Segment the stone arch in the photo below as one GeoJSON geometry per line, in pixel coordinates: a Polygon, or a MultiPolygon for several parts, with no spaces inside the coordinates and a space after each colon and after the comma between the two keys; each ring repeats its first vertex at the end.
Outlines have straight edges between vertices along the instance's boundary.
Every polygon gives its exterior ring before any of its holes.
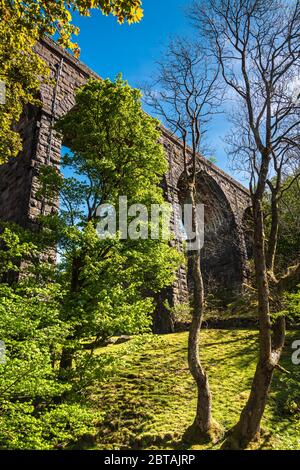
{"type": "MultiPolygon", "coordinates": [[[[243,279],[243,259],[240,247],[239,233],[238,228],[231,205],[222,189],[215,179],[203,170],[198,172],[196,179],[197,189],[197,203],[204,204],[204,245],[202,249],[202,269],[206,291],[215,295],[225,302],[229,300],[235,293],[241,290],[243,279]]],[[[181,177],[178,183],[178,197],[180,204],[183,204],[185,196],[183,185],[183,178],[181,177]]],[[[191,290],[192,284],[190,273],[190,269],[188,269],[188,284],[191,290]]]]}

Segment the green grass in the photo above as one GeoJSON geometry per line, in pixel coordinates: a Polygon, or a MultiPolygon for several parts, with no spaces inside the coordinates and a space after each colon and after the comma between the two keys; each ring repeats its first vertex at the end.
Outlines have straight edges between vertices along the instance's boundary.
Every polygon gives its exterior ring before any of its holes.
{"type": "MultiPolygon", "coordinates": [[[[163,336],[154,337],[141,346],[130,352],[125,362],[116,375],[93,391],[94,404],[104,413],[104,421],[100,424],[97,449],[216,449],[220,448],[221,442],[189,445],[185,442],[183,436],[186,429],[193,421],[196,403],[196,389],[187,367],[187,332],[163,336]]],[[[256,362],[257,332],[245,330],[203,330],[201,337],[201,352],[204,364],[209,375],[213,399],[213,416],[225,430],[235,424],[248,395],[256,362]]],[[[263,432],[261,440],[250,447],[254,449],[300,449],[300,417],[286,410],[286,403],[289,393],[285,384],[281,383],[283,373],[276,371],[271,394],[262,425],[263,432]]],[[[300,366],[294,366],[291,362],[291,343],[293,339],[299,339],[300,332],[289,332],[285,351],[281,363],[300,383],[300,366]]],[[[105,347],[107,353],[128,348],[128,344],[105,347]]],[[[291,391],[297,396],[297,383],[291,391]]]]}

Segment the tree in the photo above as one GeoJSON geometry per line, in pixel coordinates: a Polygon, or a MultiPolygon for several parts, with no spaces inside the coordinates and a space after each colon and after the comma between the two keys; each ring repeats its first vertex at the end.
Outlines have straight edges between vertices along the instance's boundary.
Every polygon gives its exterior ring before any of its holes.
{"type": "MultiPolygon", "coordinates": [[[[133,204],[139,204],[138,212],[144,210],[150,213],[152,205],[163,205],[164,200],[160,182],[167,169],[166,159],[159,139],[158,122],[144,113],[141,108],[141,96],[138,90],[133,89],[119,77],[114,84],[111,80],[100,81],[92,80],[77,93],[75,108],[58,122],[57,129],[64,135],[73,154],[63,160],[79,178],[63,180],[61,196],[62,205],[59,225],[62,231],[60,241],[66,278],[64,283],[68,287],[65,298],[66,316],[74,321],[73,340],[82,340],[82,335],[94,337],[102,341],[116,333],[137,333],[150,327],[154,306],[153,295],[165,287],[171,285],[181,257],[161,235],[155,240],[150,237],[151,223],[140,222],[136,239],[131,239],[119,226],[117,232],[104,239],[97,235],[96,228],[99,218],[98,209],[100,205],[111,204],[118,215],[125,216],[124,211],[119,202],[120,197],[127,198],[128,209],[133,204]]],[[[69,354],[60,362],[70,368],[73,354],[69,354]]],[[[129,228],[134,221],[133,214],[128,214],[129,228]]]]}
{"type": "MultiPolygon", "coordinates": [[[[192,210],[192,231],[198,238],[202,229],[197,216],[197,156],[203,142],[203,137],[212,116],[221,102],[218,81],[218,67],[206,56],[205,51],[198,46],[179,38],[169,44],[164,60],[160,65],[157,79],[151,89],[146,90],[146,101],[171,129],[176,134],[182,139],[182,156],[184,164],[184,172],[182,184],[185,195],[184,203],[190,206],[192,210]],[[187,148],[190,142],[191,149],[187,148]]],[[[205,305],[205,297],[201,265],[201,246],[193,247],[192,238],[188,243],[188,256],[193,281],[192,304],[192,321],[190,329],[188,345],[188,360],[190,371],[196,383],[198,396],[196,415],[192,430],[202,434],[207,434],[213,427],[211,408],[211,393],[207,375],[200,360],[199,351],[200,332],[202,323],[205,305]]]]}
{"type": "Polygon", "coordinates": [[[205,3],[195,1],[191,10],[191,16],[208,48],[214,55],[219,63],[224,81],[236,98],[238,106],[234,121],[237,124],[230,139],[231,153],[239,163],[242,157],[249,173],[254,225],[254,260],[258,301],[258,312],[260,331],[259,358],[249,398],[241,414],[240,419],[234,430],[238,445],[246,445],[259,434],[261,419],[263,415],[274,371],[278,366],[285,338],[285,318],[281,315],[277,315],[281,302],[283,291],[288,290],[299,283],[300,267],[298,263],[281,275],[275,264],[280,220],[278,204],[283,190],[283,177],[299,148],[299,111],[297,84],[300,57],[299,49],[300,13],[299,1],[286,2],[279,0],[274,1],[250,0],[242,1],[220,0],[212,0],[205,3]],[[265,240],[266,224],[264,210],[264,198],[268,189],[271,193],[271,226],[269,239],[265,240]]]}
{"type": "Polygon", "coordinates": [[[5,163],[11,157],[16,157],[22,149],[22,142],[16,128],[23,110],[26,104],[38,105],[38,93],[41,81],[47,78],[47,67],[33,50],[35,43],[45,35],[51,36],[56,35],[60,45],[71,50],[77,57],[80,52],[78,45],[72,41],[72,36],[80,31],[72,23],[72,12],[84,15],[90,15],[92,9],[97,9],[106,15],[111,14],[118,17],[119,23],[127,22],[132,23],[140,21],[143,15],[142,4],[141,0],[78,0],[70,1],[60,0],[56,1],[42,0],[17,1],[3,0],[0,3],[0,78],[1,86],[6,86],[6,101],[0,103],[0,164],[5,163]]]}

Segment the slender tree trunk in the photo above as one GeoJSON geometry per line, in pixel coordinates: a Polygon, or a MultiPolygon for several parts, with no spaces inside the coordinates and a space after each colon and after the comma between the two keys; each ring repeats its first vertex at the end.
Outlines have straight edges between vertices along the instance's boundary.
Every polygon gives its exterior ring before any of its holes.
{"type": "Polygon", "coordinates": [[[276,322],[274,328],[272,353],[270,359],[263,362],[261,358],[259,359],[252,384],[250,395],[246,405],[241,414],[239,422],[234,429],[234,433],[238,441],[239,447],[246,447],[250,442],[259,437],[261,422],[265,409],[268,398],[274,372],[279,363],[282,351],[285,341],[285,317],[280,317],[276,322]]]}
{"type": "Polygon", "coordinates": [[[60,376],[63,376],[64,375],[66,371],[70,371],[72,369],[73,355],[74,351],[66,347],[65,346],[62,350],[60,361],[60,373],[59,371],[60,376]]]}
{"type": "Polygon", "coordinates": [[[168,288],[164,288],[159,294],[155,294],[154,297],[156,306],[153,318],[153,324],[152,329],[154,334],[165,334],[174,333],[175,329],[175,320],[173,312],[164,304],[168,301],[169,297],[168,288]]]}
{"type": "MultiPolygon", "coordinates": [[[[74,348],[67,345],[63,347],[60,360],[59,374],[62,378],[67,373],[71,371],[73,363],[74,348]]],[[[82,265],[82,261],[81,257],[73,257],[72,267],[71,280],[70,293],[77,293],[80,287],[80,273],[82,265]]],[[[67,337],[67,341],[71,341],[74,340],[75,335],[67,337]]]]}
{"type": "MultiPolygon", "coordinates": [[[[199,345],[200,333],[204,310],[204,288],[200,262],[201,261],[200,250],[191,251],[192,274],[193,280],[193,316],[189,334],[188,347],[188,362],[190,371],[197,385],[197,406],[194,424],[195,429],[203,433],[207,433],[210,429],[212,424],[211,401],[211,394],[207,376],[201,364],[199,352],[199,345]]],[[[195,188],[194,186],[189,190],[188,203],[192,204],[193,220],[193,229],[194,233],[198,233],[197,227],[195,195],[195,188]]]]}
{"type": "Polygon", "coordinates": [[[211,409],[211,394],[207,376],[201,364],[199,352],[199,345],[200,333],[203,315],[203,306],[204,302],[203,289],[203,283],[200,266],[200,257],[198,252],[192,253],[192,268],[194,287],[194,295],[193,316],[189,334],[188,347],[188,358],[189,368],[197,386],[197,406],[196,415],[194,423],[195,427],[201,432],[207,432],[211,427],[212,422],[211,409]]]}
{"type": "Polygon", "coordinates": [[[264,412],[272,379],[274,368],[268,366],[268,364],[259,360],[255,373],[252,384],[251,392],[248,401],[241,414],[240,419],[235,429],[239,443],[239,446],[243,447],[248,445],[253,440],[259,436],[261,420],[264,412]]]}
{"type": "Polygon", "coordinates": [[[265,409],[274,371],[279,362],[284,343],[285,333],[285,324],[284,319],[279,319],[276,323],[274,329],[273,342],[272,339],[272,329],[270,315],[270,305],[269,286],[265,250],[264,221],[261,198],[254,201],[254,222],[255,226],[254,243],[254,257],[258,295],[259,324],[260,334],[260,345],[259,358],[252,384],[250,395],[246,405],[242,412],[238,423],[234,429],[234,433],[238,441],[239,446],[243,447],[247,446],[250,442],[259,436],[261,422],[265,409]]]}

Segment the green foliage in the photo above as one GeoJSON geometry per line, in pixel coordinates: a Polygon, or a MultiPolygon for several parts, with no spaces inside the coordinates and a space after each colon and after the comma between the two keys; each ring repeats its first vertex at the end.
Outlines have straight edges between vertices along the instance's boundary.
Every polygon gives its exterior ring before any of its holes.
{"type": "Polygon", "coordinates": [[[91,435],[95,430],[93,425],[97,420],[95,413],[81,405],[69,404],[56,405],[45,410],[41,411],[36,411],[34,406],[23,401],[20,403],[7,403],[1,406],[1,410],[3,414],[0,420],[1,426],[0,437],[1,449],[20,450],[40,450],[63,449],[74,443],[87,434],[91,435]]]}
{"type": "Polygon", "coordinates": [[[180,303],[182,304],[178,304],[171,308],[169,307],[175,319],[176,324],[177,323],[190,323],[192,318],[192,314],[191,307],[189,303],[180,303]]]}
{"type": "Polygon", "coordinates": [[[59,381],[57,371],[54,366],[55,358],[68,333],[68,326],[60,320],[59,305],[60,298],[59,287],[53,284],[46,287],[29,287],[21,283],[14,289],[6,285],[0,285],[0,339],[5,342],[6,350],[6,362],[0,365],[0,447],[8,449],[49,449],[59,445],[64,447],[77,440],[81,434],[93,431],[92,424],[93,414],[79,404],[70,402],[57,405],[65,394],[72,392],[72,383],[63,383],[59,381]]]}
{"type": "Polygon", "coordinates": [[[65,318],[72,322],[77,337],[88,336],[94,336],[104,339],[115,334],[135,334],[149,329],[151,322],[150,314],[153,310],[153,304],[150,298],[143,298],[140,293],[145,275],[143,271],[143,257],[134,256],[140,254],[134,250],[130,251],[118,240],[100,240],[92,223],[90,221],[83,230],[75,229],[68,233],[67,245],[72,246],[72,250],[63,252],[65,289],[63,307],[65,318]],[[72,285],[72,279],[78,275],[78,282],[76,286],[72,285]]]}
{"type": "MultiPolygon", "coordinates": [[[[65,448],[78,441],[85,434],[95,435],[95,423],[101,419],[101,414],[93,411],[88,397],[83,400],[83,390],[97,381],[98,383],[114,370],[116,362],[112,355],[93,358],[90,352],[79,346],[76,358],[77,364],[67,382],[61,379],[58,366],[62,350],[69,342],[69,336],[72,329],[72,323],[63,320],[62,305],[64,294],[61,284],[52,282],[47,284],[40,277],[28,276],[16,285],[0,284],[0,338],[5,344],[5,361],[0,362],[0,448],[9,449],[42,449],[65,448]]],[[[8,260],[8,252],[13,258],[21,253],[27,253],[27,243],[17,243],[18,236],[6,227],[2,235],[5,244],[0,252],[8,260]]]]}
{"type": "MultiPolygon", "coordinates": [[[[11,449],[51,449],[58,445],[64,448],[77,440],[82,434],[94,432],[93,423],[95,416],[87,406],[79,403],[74,394],[75,383],[70,382],[66,383],[59,380],[57,365],[57,361],[70,330],[70,325],[61,319],[61,307],[62,293],[60,284],[39,282],[30,276],[13,286],[4,283],[0,284],[0,338],[5,344],[5,360],[0,363],[0,448],[11,449]],[[63,404],[65,395],[70,398],[63,404]]],[[[9,270],[18,271],[18,261],[25,256],[34,255],[37,247],[32,243],[27,243],[25,231],[13,227],[13,232],[7,225],[1,233],[0,254],[2,272],[9,270]]]]}
{"type": "Polygon", "coordinates": [[[44,35],[57,36],[59,44],[73,51],[75,56],[79,56],[80,51],[78,45],[72,41],[72,35],[77,35],[80,31],[72,22],[72,12],[88,16],[93,8],[99,10],[104,14],[117,16],[119,22],[135,23],[140,21],[143,15],[142,4],[141,0],[75,0],[71,1],[59,0],[30,0],[26,1],[20,0],[0,0],[0,81],[6,85],[6,103],[0,105],[0,164],[5,163],[11,157],[16,157],[22,149],[22,141],[15,127],[18,123],[25,105],[39,105],[38,96],[41,81],[48,79],[49,72],[45,64],[33,49],[37,41],[44,35]]]}
{"type": "Polygon", "coordinates": [[[8,224],[1,223],[0,230],[1,228],[2,233],[0,233],[0,247],[3,249],[0,249],[0,280],[1,276],[10,271],[18,271],[20,261],[30,254],[36,249],[35,245],[31,242],[23,239],[22,235],[25,232],[20,228],[14,226],[14,232],[7,226],[8,224]]]}
{"type": "Polygon", "coordinates": [[[19,24],[23,24],[27,29],[29,35],[36,35],[39,37],[45,34],[51,35],[58,34],[59,38],[58,42],[65,47],[69,47],[76,51],[76,46],[70,40],[71,35],[79,32],[78,28],[72,24],[72,12],[85,16],[89,16],[92,9],[98,9],[105,15],[112,15],[117,17],[119,22],[123,23],[125,19],[129,23],[139,22],[143,15],[142,4],[142,0],[70,0],[72,1],[60,0],[53,1],[45,0],[17,0],[13,1],[7,0],[1,0],[0,5],[0,17],[4,19],[13,18],[17,20],[19,24]]]}
{"type": "Polygon", "coordinates": [[[126,195],[129,203],[134,200],[145,205],[151,198],[151,203],[163,203],[162,190],[158,190],[157,186],[160,182],[167,169],[167,165],[162,146],[158,141],[160,136],[158,121],[145,114],[141,106],[141,91],[133,89],[119,75],[115,82],[91,80],[76,94],[76,107],[65,117],[60,120],[56,127],[64,136],[69,143],[73,155],[64,159],[64,165],[70,165],[77,175],[83,175],[93,181],[92,193],[89,199],[95,203],[90,205],[92,211],[96,204],[108,202],[114,203],[119,195],[126,195]]]}
{"type": "Polygon", "coordinates": [[[295,375],[289,376],[291,375],[281,377],[280,380],[281,387],[285,390],[285,393],[278,405],[283,410],[284,414],[296,418],[299,422],[300,414],[300,401],[299,390],[300,378],[299,374],[295,375]]]}
{"type": "Polygon", "coordinates": [[[297,289],[294,292],[286,293],[284,297],[284,300],[283,311],[279,313],[281,313],[281,315],[285,315],[292,323],[299,324],[300,320],[300,284],[297,289]]]}

